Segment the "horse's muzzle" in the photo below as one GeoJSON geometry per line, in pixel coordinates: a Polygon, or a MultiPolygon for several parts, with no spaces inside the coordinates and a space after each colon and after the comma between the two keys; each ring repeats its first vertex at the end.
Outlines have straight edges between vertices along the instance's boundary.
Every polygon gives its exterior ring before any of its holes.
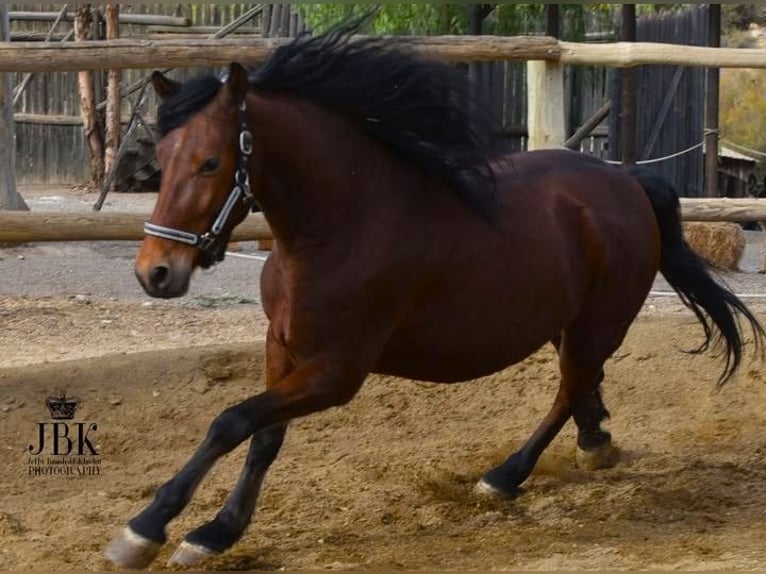
{"type": "Polygon", "coordinates": [[[157,298],[174,298],[184,296],[188,291],[190,281],[191,273],[182,269],[175,269],[170,265],[164,263],[160,263],[151,267],[146,270],[142,270],[136,265],[135,273],[138,280],[148,295],[157,298]]]}

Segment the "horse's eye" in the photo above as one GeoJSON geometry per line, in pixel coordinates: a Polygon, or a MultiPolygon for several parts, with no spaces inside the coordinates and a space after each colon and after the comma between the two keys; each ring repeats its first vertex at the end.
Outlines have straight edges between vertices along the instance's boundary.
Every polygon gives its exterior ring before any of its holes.
{"type": "Polygon", "coordinates": [[[218,170],[220,162],[218,158],[211,158],[203,162],[199,169],[199,173],[208,175],[214,173],[218,170]]]}

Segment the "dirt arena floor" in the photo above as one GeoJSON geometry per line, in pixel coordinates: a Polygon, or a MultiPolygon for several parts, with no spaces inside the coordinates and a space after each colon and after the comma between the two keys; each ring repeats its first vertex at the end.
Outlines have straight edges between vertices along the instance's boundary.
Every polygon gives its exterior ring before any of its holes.
{"type": "MultiPolygon", "coordinates": [[[[546,348],[516,367],[475,382],[450,387],[373,376],[351,404],[295,422],[267,481],[253,526],[232,551],[203,565],[216,570],[379,569],[430,570],[717,569],[766,570],[766,372],[761,364],[745,362],[739,375],[718,393],[714,387],[721,365],[713,356],[681,353],[700,341],[701,329],[673,299],[651,298],[624,344],[607,365],[605,397],[613,417],[608,425],[622,454],[617,467],[603,471],[579,471],[574,464],[574,428],[570,423],[552,445],[517,499],[500,501],[477,496],[472,489],[480,475],[519,446],[546,412],[558,383],[553,353],[546,348]]],[[[124,248],[90,247],[93,256],[82,258],[78,246],[46,247],[0,249],[0,268],[6,280],[0,292],[0,570],[111,569],[102,552],[113,535],[188,458],[218,411],[262,389],[265,319],[252,294],[244,288],[221,292],[202,289],[179,302],[161,302],[118,290],[132,284],[120,278],[114,292],[105,287],[108,276],[68,273],[62,253],[88,266],[104,257],[120,268],[130,264],[124,248]],[[99,456],[98,475],[31,475],[29,447],[37,444],[38,422],[52,423],[44,399],[61,391],[81,400],[75,420],[98,426],[89,436],[99,456]],[[54,286],[45,291],[40,270],[58,269],[54,286]]],[[[169,542],[151,568],[161,569],[184,533],[215,515],[234,483],[245,456],[241,447],[217,465],[185,512],[169,527],[169,542]]],[[[243,263],[229,262],[213,282],[217,285],[243,263]]],[[[751,304],[766,323],[766,300],[754,299],[751,304]]],[[[763,276],[748,275],[751,290],[763,276]]]]}

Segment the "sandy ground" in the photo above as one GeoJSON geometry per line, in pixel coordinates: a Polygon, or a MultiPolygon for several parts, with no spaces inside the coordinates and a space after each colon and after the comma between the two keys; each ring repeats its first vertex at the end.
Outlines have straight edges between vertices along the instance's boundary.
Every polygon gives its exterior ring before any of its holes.
{"type": "MultiPolygon", "coordinates": [[[[505,371],[471,384],[441,386],[373,376],[351,404],[295,422],[267,483],[253,526],[232,551],[204,565],[216,569],[712,569],[766,569],[766,448],[766,382],[761,364],[746,364],[738,377],[718,393],[713,386],[721,366],[712,356],[688,356],[679,351],[698,343],[701,330],[673,298],[652,296],[621,349],[607,365],[606,400],[614,418],[608,424],[623,455],[615,469],[588,473],[574,467],[574,430],[570,423],[547,452],[519,498],[503,502],[476,497],[471,488],[482,472],[517,448],[548,409],[557,385],[556,364],[548,349],[505,371]]],[[[229,259],[213,275],[200,275],[189,298],[170,302],[149,301],[134,283],[130,261],[136,249],[133,244],[35,245],[0,249],[0,349],[0,569],[109,569],[101,553],[110,538],[186,460],[218,411],[262,389],[264,319],[257,297],[258,259],[229,259]],[[81,400],[76,420],[99,424],[91,437],[101,459],[98,476],[31,476],[28,446],[36,444],[37,422],[51,421],[43,401],[61,390],[81,400]]],[[[235,481],[245,454],[240,448],[218,464],[187,509],[170,527],[170,541],[153,567],[160,569],[186,531],[214,516],[235,481]]],[[[726,277],[736,289],[766,294],[763,276],[744,272],[726,277]]],[[[749,301],[766,322],[766,301],[756,297],[749,301]]],[[[147,199],[116,198],[139,210],[147,199]]]]}

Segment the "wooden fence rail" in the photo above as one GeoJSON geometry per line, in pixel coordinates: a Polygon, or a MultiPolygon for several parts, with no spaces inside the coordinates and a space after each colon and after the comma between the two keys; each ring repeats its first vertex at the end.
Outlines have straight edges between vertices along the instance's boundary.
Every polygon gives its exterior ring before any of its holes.
{"type": "MultiPolygon", "coordinates": [[[[130,213],[89,212],[85,213],[0,211],[0,243],[44,242],[53,241],[139,240],[143,238],[143,222],[148,219],[148,214],[130,213]]],[[[766,199],[703,199],[681,198],[682,218],[687,221],[766,221],[766,199]]],[[[234,230],[233,241],[250,241],[272,239],[272,235],[269,226],[261,214],[255,214],[250,216],[234,230]]]]}
{"type": "MultiPolygon", "coordinates": [[[[148,218],[148,214],[137,213],[99,212],[80,213],[23,211],[0,211],[0,243],[46,242],[59,241],[139,240],[143,238],[143,224],[148,218]]],[[[254,214],[236,228],[232,237],[233,241],[249,241],[273,238],[270,229],[262,215],[254,214]]]]}
{"type": "MultiPolygon", "coordinates": [[[[149,25],[157,25],[173,27],[189,27],[191,24],[191,19],[184,17],[176,17],[163,15],[143,14],[127,14],[119,14],[119,22],[126,24],[149,25]]],[[[59,12],[40,12],[18,11],[9,11],[9,20],[15,21],[54,22],[59,18],[59,12]]],[[[62,16],[63,20],[72,21],[75,19],[75,13],[69,12],[62,16]]]]}
{"type": "MultiPolygon", "coordinates": [[[[499,36],[436,36],[399,38],[418,52],[448,61],[461,62],[475,62],[499,60],[545,60],[564,64],[627,67],[649,64],[661,64],[706,67],[766,68],[766,49],[717,48],[655,43],[624,43],[594,44],[563,42],[550,37],[528,36],[503,37],[499,36]]],[[[133,69],[206,67],[223,66],[233,61],[248,64],[260,63],[278,46],[290,40],[282,38],[229,38],[223,39],[143,40],[130,39],[49,44],[26,42],[0,44],[0,72],[46,72],[112,69],[133,69]]]]}

